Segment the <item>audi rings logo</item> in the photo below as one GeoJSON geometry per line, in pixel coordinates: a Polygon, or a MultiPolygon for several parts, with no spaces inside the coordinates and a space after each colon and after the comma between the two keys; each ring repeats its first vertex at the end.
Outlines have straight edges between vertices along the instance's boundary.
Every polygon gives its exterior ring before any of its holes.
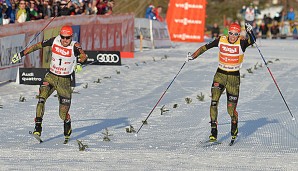
{"type": "Polygon", "coordinates": [[[97,57],[98,62],[103,62],[114,63],[118,63],[120,59],[120,57],[116,54],[98,54],[97,57]]]}
{"type": "Polygon", "coordinates": [[[120,52],[118,51],[85,51],[88,56],[87,63],[94,65],[121,65],[121,59],[120,52]]]}

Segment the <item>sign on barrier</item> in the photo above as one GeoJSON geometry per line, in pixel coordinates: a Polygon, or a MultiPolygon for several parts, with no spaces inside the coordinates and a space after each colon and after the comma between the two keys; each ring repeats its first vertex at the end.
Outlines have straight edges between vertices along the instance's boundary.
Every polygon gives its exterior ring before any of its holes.
{"type": "MultiPolygon", "coordinates": [[[[19,78],[19,84],[32,85],[42,85],[43,83],[44,78],[47,72],[48,74],[49,70],[48,68],[19,68],[19,74],[18,72],[19,78]]],[[[72,73],[72,77],[71,86],[74,87],[75,87],[75,72],[72,73]]]]}
{"type": "Polygon", "coordinates": [[[118,51],[85,51],[85,52],[88,56],[87,60],[87,64],[89,64],[91,63],[95,65],[121,65],[121,61],[120,52],[118,51]]]}
{"type": "Polygon", "coordinates": [[[203,42],[204,40],[205,19],[206,17],[206,0],[170,0],[170,4],[167,13],[167,20],[168,28],[170,33],[171,41],[188,42],[203,42]]]}

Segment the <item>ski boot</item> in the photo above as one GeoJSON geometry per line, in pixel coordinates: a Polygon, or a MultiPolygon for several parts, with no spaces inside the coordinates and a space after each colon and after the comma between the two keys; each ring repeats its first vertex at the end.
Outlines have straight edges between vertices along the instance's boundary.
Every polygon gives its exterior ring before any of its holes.
{"type": "Polygon", "coordinates": [[[72,132],[71,125],[71,120],[69,114],[68,115],[66,120],[64,120],[64,135],[65,139],[64,144],[68,143],[70,136],[72,132]]]}
{"type": "Polygon", "coordinates": [[[217,127],[217,123],[215,121],[211,121],[211,135],[209,136],[209,140],[210,142],[214,142],[217,141],[217,136],[218,132],[217,127]]]}
{"type": "Polygon", "coordinates": [[[40,117],[36,117],[35,120],[35,128],[33,132],[34,135],[38,135],[40,137],[41,136],[42,128],[42,118],[40,117]]]}
{"type": "Polygon", "coordinates": [[[237,121],[232,121],[231,124],[231,133],[232,139],[236,139],[238,132],[238,125],[237,121]]]}

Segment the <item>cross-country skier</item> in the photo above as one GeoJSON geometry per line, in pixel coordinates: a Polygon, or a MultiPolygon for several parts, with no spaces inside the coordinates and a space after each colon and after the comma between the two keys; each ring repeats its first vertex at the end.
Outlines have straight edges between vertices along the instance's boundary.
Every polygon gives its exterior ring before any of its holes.
{"type": "Polygon", "coordinates": [[[251,33],[252,27],[250,24],[246,24],[249,37],[248,38],[240,37],[241,28],[239,24],[235,23],[231,23],[229,27],[228,36],[222,36],[202,46],[192,54],[188,56],[188,60],[192,60],[195,59],[209,49],[215,47],[219,48],[218,60],[219,58],[218,68],[214,76],[214,77],[211,89],[212,98],[211,102],[210,111],[211,134],[209,137],[210,142],[217,141],[217,136],[218,132],[217,127],[218,105],[220,97],[224,90],[226,89],[227,97],[227,111],[231,118],[231,135],[233,141],[237,137],[238,129],[238,114],[236,110],[239,95],[240,79],[240,73],[239,71],[243,61],[245,51],[247,47],[251,45],[255,42],[255,38],[252,32],[251,33]]]}
{"type": "Polygon", "coordinates": [[[72,41],[73,31],[71,26],[63,26],[60,31],[60,35],[51,38],[42,42],[37,43],[26,49],[14,55],[12,59],[12,63],[16,63],[24,56],[32,52],[47,46],[51,46],[52,58],[50,64],[50,70],[46,75],[43,81],[43,85],[40,86],[39,91],[39,98],[38,103],[36,109],[35,128],[33,134],[41,136],[42,128],[42,122],[44,114],[45,104],[48,97],[56,90],[58,95],[59,105],[59,114],[60,118],[64,121],[64,133],[65,139],[67,142],[72,132],[71,125],[71,121],[69,113],[68,114],[70,108],[72,95],[71,82],[71,75],[75,69],[77,71],[83,70],[81,64],[85,62],[88,57],[82,49],[80,44],[76,41],[72,41]]]}

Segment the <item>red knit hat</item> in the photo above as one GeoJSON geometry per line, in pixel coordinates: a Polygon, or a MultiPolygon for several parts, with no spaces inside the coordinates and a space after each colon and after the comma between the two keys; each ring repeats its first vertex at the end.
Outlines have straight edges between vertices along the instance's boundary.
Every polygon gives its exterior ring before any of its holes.
{"type": "Polygon", "coordinates": [[[60,34],[66,36],[71,36],[73,33],[72,27],[67,25],[66,25],[62,27],[60,31],[60,34]]]}
{"type": "Polygon", "coordinates": [[[241,28],[239,24],[237,23],[232,23],[231,25],[230,23],[229,30],[229,31],[233,30],[238,32],[239,34],[241,32],[241,28]]]}

